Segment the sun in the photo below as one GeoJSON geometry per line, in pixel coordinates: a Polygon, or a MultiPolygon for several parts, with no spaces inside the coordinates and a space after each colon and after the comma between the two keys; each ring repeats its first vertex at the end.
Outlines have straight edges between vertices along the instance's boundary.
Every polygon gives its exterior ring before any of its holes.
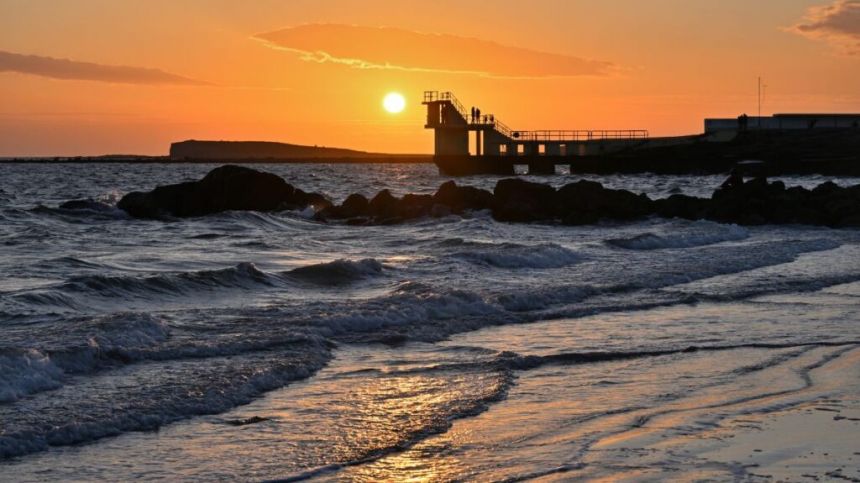
{"type": "Polygon", "coordinates": [[[385,110],[390,113],[394,114],[402,112],[404,110],[406,103],[404,96],[396,92],[392,92],[387,94],[384,98],[382,103],[385,110]]]}

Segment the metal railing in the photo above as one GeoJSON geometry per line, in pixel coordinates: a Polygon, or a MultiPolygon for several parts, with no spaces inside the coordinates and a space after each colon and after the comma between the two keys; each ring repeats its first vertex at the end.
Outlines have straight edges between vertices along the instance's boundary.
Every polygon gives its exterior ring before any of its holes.
{"type": "Polygon", "coordinates": [[[482,115],[474,120],[451,91],[424,91],[424,103],[446,101],[452,104],[468,125],[491,126],[498,132],[513,141],[537,142],[546,141],[550,142],[603,140],[620,139],[647,139],[650,131],[644,130],[549,130],[515,131],[500,121],[492,114],[482,115]]]}
{"type": "Polygon", "coordinates": [[[564,141],[571,141],[575,142],[580,141],[620,139],[647,139],[649,136],[649,131],[645,130],[536,130],[534,131],[515,131],[509,136],[514,140],[539,142],[542,141],[559,142],[564,141]]]}
{"type": "Polygon", "coordinates": [[[443,92],[435,91],[424,91],[424,102],[427,103],[429,102],[446,101],[450,102],[464,119],[468,121],[470,117],[466,110],[452,92],[448,91],[443,92]]]}

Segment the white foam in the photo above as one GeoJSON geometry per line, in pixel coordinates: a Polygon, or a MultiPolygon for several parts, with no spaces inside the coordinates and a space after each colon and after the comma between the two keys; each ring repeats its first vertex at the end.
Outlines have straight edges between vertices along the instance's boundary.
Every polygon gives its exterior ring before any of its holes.
{"type": "Polygon", "coordinates": [[[10,351],[0,354],[0,403],[9,403],[33,393],[57,388],[61,386],[64,372],[52,362],[49,356],[35,349],[20,351],[10,351]]]}

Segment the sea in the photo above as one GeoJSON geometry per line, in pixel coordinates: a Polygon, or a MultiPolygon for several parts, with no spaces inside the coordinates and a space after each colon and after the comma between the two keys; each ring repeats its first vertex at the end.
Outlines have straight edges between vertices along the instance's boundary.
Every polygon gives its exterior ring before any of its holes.
{"type": "MultiPolygon", "coordinates": [[[[860,391],[860,230],[805,226],[750,226],[661,218],[580,226],[501,223],[485,211],[385,226],[353,226],[315,221],[310,210],[273,213],[229,212],[194,219],[133,220],[115,206],[124,193],[201,178],[217,164],[29,164],[0,164],[0,481],[300,481],[500,481],[594,479],[745,479],[755,469],[707,457],[693,442],[718,444],[734,431],[725,423],[818,401],[857,400],[860,391]],[[59,208],[69,200],[91,200],[72,209],[59,208]]],[[[297,187],[341,201],[351,193],[431,193],[446,180],[431,164],[265,164],[252,167],[278,174],[297,187]]],[[[583,177],[659,199],[677,193],[709,197],[723,176],[663,176],[645,174],[583,177]]],[[[812,187],[829,179],[841,185],[859,184],[860,178],[780,177],[788,186],[812,187]]],[[[457,177],[456,183],[491,189],[500,177],[457,177]]],[[[558,186],[584,178],[567,174],[526,178],[558,186]]]]}

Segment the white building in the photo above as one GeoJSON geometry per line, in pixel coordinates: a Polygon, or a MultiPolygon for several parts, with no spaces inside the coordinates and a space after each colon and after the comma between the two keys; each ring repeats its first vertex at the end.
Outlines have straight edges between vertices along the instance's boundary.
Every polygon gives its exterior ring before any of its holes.
{"type": "Polygon", "coordinates": [[[766,117],[749,116],[743,115],[736,118],[717,118],[705,119],[704,124],[705,133],[730,130],[752,130],[756,129],[777,130],[830,129],[860,129],[860,114],[812,114],[799,113],[795,114],[776,114],[766,117]]]}

